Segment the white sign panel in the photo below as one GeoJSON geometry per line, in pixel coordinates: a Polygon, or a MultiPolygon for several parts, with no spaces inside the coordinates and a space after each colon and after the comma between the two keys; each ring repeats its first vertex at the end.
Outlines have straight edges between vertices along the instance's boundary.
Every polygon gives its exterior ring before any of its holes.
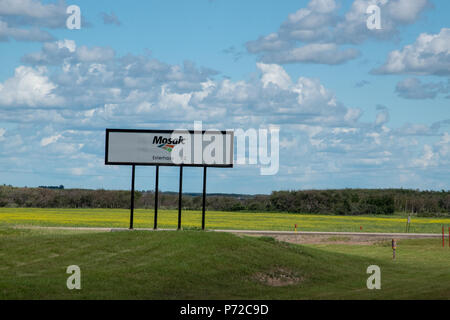
{"type": "Polygon", "coordinates": [[[234,137],[232,131],[216,131],[158,130],[135,130],[113,129],[106,129],[106,139],[105,164],[110,165],[140,165],[189,166],[228,167],[233,167],[233,143],[234,137]]]}

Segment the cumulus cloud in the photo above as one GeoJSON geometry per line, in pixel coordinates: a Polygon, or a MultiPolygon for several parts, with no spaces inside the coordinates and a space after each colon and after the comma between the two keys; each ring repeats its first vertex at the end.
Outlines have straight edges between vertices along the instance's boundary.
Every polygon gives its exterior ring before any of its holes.
{"type": "Polygon", "coordinates": [[[423,150],[423,154],[418,158],[412,160],[412,165],[415,166],[425,167],[434,166],[436,165],[439,159],[439,155],[434,152],[432,146],[425,144],[423,150]]]}
{"type": "Polygon", "coordinates": [[[438,154],[440,155],[441,159],[446,159],[447,163],[450,162],[450,133],[448,132],[444,132],[444,133],[441,137],[440,141],[436,143],[436,146],[438,154]]]}
{"type": "Polygon", "coordinates": [[[59,65],[64,62],[74,64],[81,62],[104,62],[112,60],[115,56],[115,52],[112,48],[106,47],[95,47],[89,48],[86,46],[77,47],[76,43],[72,40],[65,39],[54,42],[50,42],[44,43],[40,52],[36,52],[25,55],[21,60],[25,63],[33,65],[59,65]]]}
{"type": "Polygon", "coordinates": [[[418,0],[414,1],[408,0],[388,1],[380,1],[386,3],[386,7],[388,12],[388,16],[395,22],[407,24],[415,22],[426,7],[430,7],[432,5],[426,0],[418,0]]]}
{"type": "Polygon", "coordinates": [[[290,76],[287,73],[281,66],[274,64],[268,65],[270,64],[257,63],[257,67],[262,71],[263,75],[261,80],[265,89],[269,84],[273,84],[277,86],[282,89],[287,89],[292,83],[290,76]]]}
{"type": "Polygon", "coordinates": [[[87,62],[102,62],[110,60],[114,58],[115,53],[113,49],[105,47],[97,47],[89,48],[85,46],[82,46],[76,50],[76,56],[78,60],[78,61],[87,62]]]}
{"type": "Polygon", "coordinates": [[[387,108],[387,107],[379,105],[378,107],[377,105],[377,110],[379,111],[376,117],[376,121],[375,122],[376,126],[381,126],[385,124],[389,121],[390,118],[388,109],[387,108]]]}
{"type": "Polygon", "coordinates": [[[11,38],[20,41],[30,41],[45,42],[55,39],[50,33],[42,28],[65,28],[67,16],[66,11],[67,5],[63,0],[56,3],[45,3],[35,0],[0,0],[0,41],[7,41],[11,38]]]}
{"type": "MultiPolygon", "coordinates": [[[[188,61],[181,65],[170,65],[148,56],[127,55],[122,57],[116,57],[115,52],[103,47],[79,47],[71,39],[44,44],[41,51],[26,55],[21,61],[33,65],[29,67],[23,66],[18,69],[15,78],[9,79],[1,86],[9,86],[12,97],[3,96],[3,105],[10,106],[22,104],[28,106],[58,106],[68,110],[60,113],[34,113],[40,119],[51,118],[60,123],[65,122],[70,123],[75,117],[77,125],[101,127],[108,122],[118,122],[128,119],[133,123],[145,123],[148,116],[154,122],[172,117],[184,116],[185,121],[195,120],[207,120],[215,117],[239,122],[258,123],[263,117],[267,121],[279,123],[322,123],[328,125],[335,123],[351,123],[356,121],[362,112],[355,109],[347,108],[328,90],[316,79],[302,77],[292,80],[281,65],[261,63],[256,64],[260,74],[259,78],[248,81],[215,80],[216,71],[196,65],[188,61]],[[41,87],[32,98],[25,99],[11,83],[25,83],[17,78],[25,78],[32,75],[37,78],[33,80],[41,87]],[[52,66],[52,73],[47,72],[46,65],[52,66]]],[[[9,111],[5,118],[12,120],[16,115],[9,111]]],[[[28,117],[22,114],[20,121],[27,121],[28,117]]]]}
{"type": "Polygon", "coordinates": [[[5,22],[0,20],[0,41],[7,41],[11,38],[20,41],[36,41],[41,42],[50,41],[54,39],[52,35],[47,32],[35,27],[27,29],[16,28],[10,26],[5,22]]]}
{"type": "Polygon", "coordinates": [[[433,133],[433,131],[429,126],[422,124],[415,124],[407,123],[400,127],[397,131],[398,135],[411,136],[427,136],[433,133]]]}
{"type": "Polygon", "coordinates": [[[413,44],[405,46],[403,49],[390,52],[386,62],[380,67],[374,70],[373,73],[380,74],[410,74],[425,75],[450,76],[450,28],[444,28],[437,34],[421,33],[413,44]]]}
{"type": "Polygon", "coordinates": [[[359,56],[359,51],[353,48],[341,49],[335,44],[329,43],[315,43],[311,44],[308,44],[304,46],[280,52],[267,54],[262,56],[261,60],[265,62],[272,63],[286,64],[291,63],[310,63],[334,65],[343,63],[349,60],[351,60],[359,56]]]}
{"type": "Polygon", "coordinates": [[[8,21],[11,21],[15,24],[26,25],[34,25],[55,28],[65,27],[67,5],[64,0],[57,3],[49,3],[45,4],[37,0],[0,0],[0,17],[8,21]]]}
{"type": "Polygon", "coordinates": [[[352,43],[356,44],[361,43],[371,38],[380,39],[389,39],[398,34],[398,27],[416,22],[427,8],[431,6],[428,0],[355,0],[352,4],[351,8],[337,24],[334,30],[334,37],[338,43],[352,43]],[[376,5],[380,7],[381,17],[381,29],[377,30],[368,30],[367,23],[368,14],[366,13],[367,9],[370,5],[376,5]]]}
{"type": "Polygon", "coordinates": [[[44,147],[49,145],[58,141],[62,136],[63,135],[60,134],[56,135],[44,138],[41,140],[40,145],[44,147]]]}
{"type": "Polygon", "coordinates": [[[53,93],[58,86],[51,82],[46,74],[48,70],[44,67],[34,68],[31,67],[21,66],[16,69],[13,77],[0,84],[0,106],[21,106],[36,107],[57,106],[63,102],[64,99],[53,93]]]}
{"type": "MultiPolygon", "coordinates": [[[[191,128],[194,120],[204,120],[204,128],[256,128],[272,124],[281,126],[281,151],[291,155],[283,159],[280,172],[289,172],[289,183],[300,181],[316,187],[330,187],[330,174],[343,178],[363,175],[367,179],[367,172],[382,172],[405,165],[405,159],[422,159],[424,155],[422,136],[430,140],[443,135],[439,143],[426,142],[432,147],[433,157],[440,156],[435,165],[438,171],[445,162],[448,143],[443,133],[449,125],[444,122],[431,126],[413,124],[397,129],[389,128],[389,113],[386,107],[378,106],[376,116],[369,122],[361,122],[362,109],[345,106],[333,92],[318,79],[303,76],[292,78],[280,64],[256,63],[257,75],[246,80],[218,79],[216,71],[187,62],[180,65],[169,64],[145,55],[111,55],[103,61],[96,54],[88,55],[95,58],[80,58],[78,45],[70,39],[42,45],[42,50],[23,59],[32,65],[19,67],[15,76],[1,83],[0,93],[7,93],[8,100],[0,109],[0,119],[19,128],[32,128],[33,135],[20,135],[19,129],[8,129],[8,143],[17,145],[14,156],[26,160],[30,153],[46,159],[45,165],[67,173],[72,180],[76,174],[84,184],[89,174],[109,174],[104,165],[104,128],[109,127],[154,128],[191,128]],[[20,95],[33,93],[25,83],[38,84],[34,97],[26,99],[20,95]],[[59,108],[48,108],[50,101],[64,97],[60,104],[52,103],[59,108]],[[64,157],[64,166],[60,161],[64,157]]],[[[27,160],[33,167],[45,169],[39,160],[27,160]]],[[[3,158],[10,151],[0,148],[3,158]]],[[[86,47],[86,52],[96,52],[92,47],[86,47]]],[[[388,179],[394,180],[391,170],[388,179]]],[[[387,184],[385,179],[380,184],[387,184]]]]}
{"type": "Polygon", "coordinates": [[[441,93],[448,93],[450,90],[449,84],[441,83],[422,83],[422,81],[416,78],[407,78],[397,83],[395,91],[400,97],[407,99],[433,99],[437,97],[441,93]]]}
{"type": "Polygon", "coordinates": [[[359,44],[369,39],[392,39],[398,32],[398,27],[404,25],[411,24],[418,20],[425,9],[430,6],[428,0],[354,0],[349,10],[342,15],[339,6],[335,0],[311,0],[307,6],[289,15],[276,32],[271,33],[265,36],[261,36],[256,40],[246,42],[247,52],[259,55],[261,60],[268,63],[308,63],[327,64],[331,65],[344,63],[359,56],[358,50],[354,48],[342,48],[343,45],[350,45],[359,44]],[[373,4],[380,5],[382,14],[382,28],[378,30],[368,30],[367,25],[367,8],[373,4]]]}

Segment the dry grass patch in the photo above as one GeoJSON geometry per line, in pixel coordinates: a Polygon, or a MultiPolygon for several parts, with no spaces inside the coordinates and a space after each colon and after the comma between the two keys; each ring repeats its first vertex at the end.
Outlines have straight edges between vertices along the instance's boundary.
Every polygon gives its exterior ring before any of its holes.
{"type": "Polygon", "coordinates": [[[275,287],[281,287],[293,285],[303,282],[303,278],[297,275],[290,270],[282,267],[277,267],[265,273],[260,272],[255,274],[253,278],[258,282],[268,286],[275,287]]]}

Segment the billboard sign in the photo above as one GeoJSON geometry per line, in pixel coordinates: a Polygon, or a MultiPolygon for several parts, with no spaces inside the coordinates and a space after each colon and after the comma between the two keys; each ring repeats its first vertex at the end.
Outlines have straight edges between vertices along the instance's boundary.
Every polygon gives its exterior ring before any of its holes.
{"type": "Polygon", "coordinates": [[[150,166],[154,165],[167,166],[219,167],[229,168],[233,167],[233,161],[234,157],[233,150],[234,136],[233,131],[199,131],[177,130],[138,130],[116,129],[106,129],[106,142],[105,165],[135,165],[150,166]]]}

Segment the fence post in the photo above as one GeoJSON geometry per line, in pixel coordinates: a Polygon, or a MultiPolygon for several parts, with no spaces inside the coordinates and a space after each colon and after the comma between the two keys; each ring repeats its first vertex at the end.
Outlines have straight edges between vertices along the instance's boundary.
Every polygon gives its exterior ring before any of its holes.
{"type": "Polygon", "coordinates": [[[396,258],[396,240],[394,239],[392,239],[392,243],[393,255],[393,260],[397,259],[396,258]]]}

